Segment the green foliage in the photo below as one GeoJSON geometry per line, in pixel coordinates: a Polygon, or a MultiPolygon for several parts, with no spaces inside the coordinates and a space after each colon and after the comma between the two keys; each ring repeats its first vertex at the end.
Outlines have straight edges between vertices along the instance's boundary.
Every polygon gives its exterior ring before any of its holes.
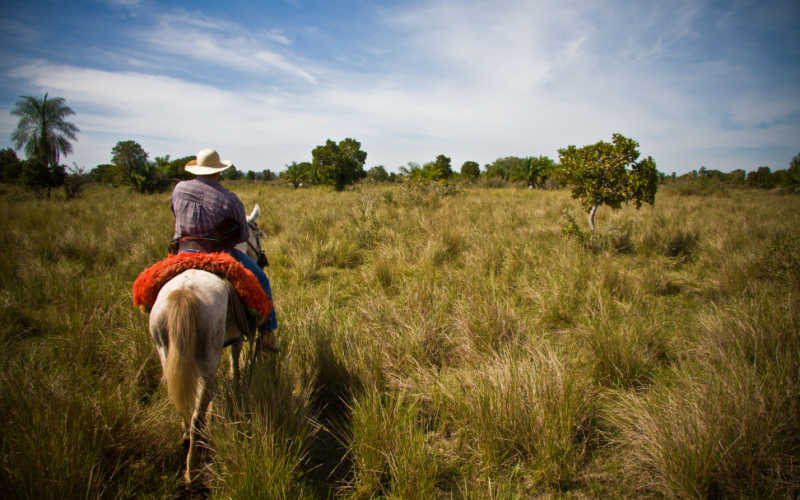
{"type": "Polygon", "coordinates": [[[286,170],[281,173],[281,177],[287,180],[296,188],[303,184],[311,184],[314,177],[312,164],[308,162],[296,163],[298,162],[292,162],[292,164],[287,166],[286,170]]]}
{"type": "Polygon", "coordinates": [[[100,164],[90,171],[89,174],[93,181],[114,186],[115,187],[126,183],[124,175],[120,168],[112,164],[100,164]]]}
{"type": "Polygon", "coordinates": [[[17,156],[15,151],[9,147],[4,149],[0,150],[0,181],[5,182],[14,182],[18,180],[21,174],[22,168],[22,163],[17,156]]]}
{"type": "Polygon", "coordinates": [[[790,163],[790,167],[788,171],[788,176],[793,186],[800,186],[800,154],[793,157],[790,163]]]}
{"type": "Polygon", "coordinates": [[[480,175],[480,168],[478,163],[473,161],[465,161],[462,165],[460,172],[463,177],[469,179],[477,179],[480,175]]]}
{"type": "Polygon", "coordinates": [[[773,176],[771,170],[768,166],[760,166],[757,170],[749,172],[746,179],[747,186],[759,188],[768,189],[776,186],[776,180],[773,176]]]}
{"type": "Polygon", "coordinates": [[[545,187],[549,180],[551,182],[557,167],[555,161],[544,155],[539,155],[541,156],[528,158],[528,175],[527,180],[529,186],[538,187],[545,187]]]}
{"type": "Polygon", "coordinates": [[[511,157],[499,158],[492,163],[486,166],[485,172],[485,176],[491,178],[500,178],[506,181],[515,182],[527,181],[529,177],[529,163],[527,158],[511,157]]]}
{"type": "Polygon", "coordinates": [[[19,117],[19,121],[11,137],[17,149],[24,148],[26,155],[29,159],[36,159],[50,167],[58,166],[61,155],[69,155],[72,151],[71,141],[76,140],[76,135],[79,131],[78,127],[65,119],[71,115],[75,115],[74,111],[65,104],[65,100],[60,97],[49,99],[46,92],[41,100],[30,96],[23,96],[16,102],[11,114],[19,117]]]}
{"type": "Polygon", "coordinates": [[[148,155],[139,144],[132,140],[119,141],[112,150],[112,163],[118,170],[123,179],[139,193],[151,193],[165,190],[169,186],[170,182],[154,163],[147,162],[148,155]]]}
{"type": "Polygon", "coordinates": [[[611,143],[601,141],[593,145],[589,145],[578,148],[572,145],[559,150],[561,169],[560,174],[566,183],[572,187],[572,197],[580,200],[584,207],[590,214],[590,225],[594,233],[594,214],[599,205],[607,205],[614,209],[619,209],[624,202],[634,202],[638,210],[643,202],[654,204],[658,180],[655,162],[650,156],[639,161],[638,143],[615,132],[611,143]]]}
{"type": "Polygon", "coordinates": [[[235,166],[231,166],[231,167],[223,171],[222,170],[221,178],[227,180],[238,180],[244,177],[243,172],[239,171],[235,166]]]}
{"type": "Polygon", "coordinates": [[[547,156],[541,155],[537,157],[529,157],[523,158],[511,156],[509,157],[499,158],[487,166],[484,175],[488,178],[501,179],[508,182],[524,182],[533,187],[545,187],[550,180],[552,179],[556,169],[556,163],[547,156]]]}
{"type": "Polygon", "coordinates": [[[367,172],[367,178],[375,182],[385,182],[389,180],[389,174],[382,165],[378,165],[369,169],[367,172]]]}
{"type": "Polygon", "coordinates": [[[411,181],[417,182],[422,181],[426,179],[424,172],[421,166],[414,162],[408,162],[406,166],[400,167],[401,174],[407,179],[411,181]]]}
{"type": "MultiPolygon", "coordinates": [[[[190,161],[195,159],[195,155],[190,155],[169,161],[168,165],[162,170],[165,177],[178,180],[187,180],[193,178],[193,175],[185,170],[185,165],[190,161]]],[[[165,159],[169,160],[169,154],[165,159]]]]}
{"type": "Polygon", "coordinates": [[[568,238],[573,239],[583,246],[588,246],[592,240],[592,233],[584,230],[580,228],[572,214],[565,211],[563,215],[565,223],[561,231],[564,236],[568,238]]]}
{"type": "Polygon", "coordinates": [[[52,188],[60,186],[64,184],[65,176],[65,170],[64,166],[57,165],[49,166],[38,159],[32,159],[22,162],[20,179],[24,185],[39,193],[46,189],[49,195],[52,188]]]}
{"type": "Polygon", "coordinates": [[[401,172],[407,179],[415,182],[424,181],[444,181],[452,176],[451,160],[449,157],[439,154],[434,162],[426,163],[423,167],[414,162],[409,162],[406,167],[400,167],[401,172]]]}
{"type": "Polygon", "coordinates": [[[68,167],[66,175],[63,184],[65,196],[68,200],[76,198],[82,193],[84,187],[92,181],[92,177],[81,168],[76,165],[72,167],[68,167]]]}
{"type": "Polygon", "coordinates": [[[450,158],[441,154],[437,156],[436,161],[425,164],[423,168],[424,177],[429,180],[435,181],[446,180],[452,175],[451,160],[450,158]]]}
{"type": "Polygon", "coordinates": [[[341,191],[346,186],[366,176],[363,167],[368,153],[361,150],[361,143],[351,138],[347,138],[337,143],[328,139],[325,145],[318,146],[312,150],[314,176],[319,183],[333,185],[337,191],[341,191]]]}

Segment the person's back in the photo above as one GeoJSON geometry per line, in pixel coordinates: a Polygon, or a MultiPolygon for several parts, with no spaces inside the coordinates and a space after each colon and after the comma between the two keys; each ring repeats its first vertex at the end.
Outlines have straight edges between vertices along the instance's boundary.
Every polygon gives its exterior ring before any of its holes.
{"type": "MultiPolygon", "coordinates": [[[[203,149],[197,155],[195,159],[186,164],[185,170],[197,176],[193,179],[180,182],[174,188],[171,200],[171,206],[175,221],[173,240],[169,252],[190,252],[199,253],[224,251],[232,256],[247,269],[254,274],[272,301],[272,295],[268,278],[262,269],[246,254],[234,248],[235,244],[248,240],[249,232],[243,204],[237,195],[221,186],[220,182],[221,172],[233,165],[228,161],[221,161],[217,152],[212,149],[203,149]]],[[[259,328],[262,335],[262,346],[269,350],[278,351],[278,345],[273,332],[278,328],[274,307],[268,318],[259,328]]]]}
{"type": "Polygon", "coordinates": [[[173,241],[179,241],[180,248],[197,251],[218,251],[231,248],[240,242],[246,241],[249,235],[243,204],[235,194],[221,186],[215,177],[200,176],[193,179],[178,183],[174,188],[171,200],[171,206],[175,219],[173,241]]]}

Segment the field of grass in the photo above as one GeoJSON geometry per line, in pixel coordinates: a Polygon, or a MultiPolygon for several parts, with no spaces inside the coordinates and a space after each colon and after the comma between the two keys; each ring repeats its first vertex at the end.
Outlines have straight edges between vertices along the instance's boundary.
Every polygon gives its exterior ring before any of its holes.
{"type": "MultiPolygon", "coordinates": [[[[639,498],[790,498],[800,496],[800,196],[737,189],[700,197],[661,189],[653,206],[598,211],[599,240],[584,242],[561,233],[571,213],[583,228],[586,218],[566,191],[446,188],[441,186],[363,186],[340,194],[324,189],[293,189],[241,182],[229,184],[249,208],[259,202],[283,351],[259,360],[244,397],[234,397],[223,365],[208,438],[207,494],[214,498],[639,498]]],[[[121,188],[93,187],[77,200],[41,200],[9,186],[0,186],[0,492],[3,498],[177,497],[184,458],[179,418],[167,400],[157,356],[147,331],[147,317],[131,306],[131,284],[140,271],[163,257],[173,229],[168,194],[139,195],[121,188]]]]}

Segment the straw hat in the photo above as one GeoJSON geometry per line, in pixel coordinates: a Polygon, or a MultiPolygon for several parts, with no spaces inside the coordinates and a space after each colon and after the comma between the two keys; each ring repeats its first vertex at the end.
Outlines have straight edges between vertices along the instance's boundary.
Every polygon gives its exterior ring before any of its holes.
{"type": "Polygon", "coordinates": [[[185,167],[185,170],[195,175],[212,175],[222,171],[232,166],[232,162],[228,161],[221,161],[216,150],[212,149],[202,149],[197,155],[195,159],[188,162],[185,167]]]}

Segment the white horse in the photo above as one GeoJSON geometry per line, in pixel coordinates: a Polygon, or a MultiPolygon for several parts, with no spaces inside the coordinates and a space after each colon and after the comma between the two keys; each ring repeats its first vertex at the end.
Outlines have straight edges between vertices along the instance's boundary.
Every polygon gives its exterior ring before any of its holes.
{"type": "MultiPolygon", "coordinates": [[[[206,414],[216,389],[216,373],[224,346],[230,345],[231,367],[233,382],[238,388],[239,378],[239,359],[242,348],[242,337],[255,335],[255,322],[246,315],[244,307],[230,282],[213,273],[197,269],[190,269],[174,277],[161,288],[150,313],[149,328],[159,354],[170,400],[175,405],[183,420],[184,438],[189,439],[184,480],[190,484],[198,459],[201,435],[206,422],[206,414]]],[[[255,223],[261,209],[256,205],[247,219],[250,235],[247,241],[236,246],[256,261],[263,256],[260,241],[262,232],[255,223]]]]}

